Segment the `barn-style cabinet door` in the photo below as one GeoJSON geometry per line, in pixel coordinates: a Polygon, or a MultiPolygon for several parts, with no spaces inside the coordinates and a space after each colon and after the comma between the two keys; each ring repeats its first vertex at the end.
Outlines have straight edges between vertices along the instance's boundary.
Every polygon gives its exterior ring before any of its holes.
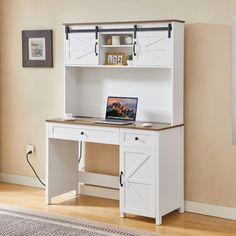
{"type": "Polygon", "coordinates": [[[120,150],[120,213],[128,213],[151,217],[155,217],[155,155],[153,150],[147,149],[142,149],[134,147],[126,146],[121,145],[120,150]]]}
{"type": "Polygon", "coordinates": [[[138,32],[136,42],[134,42],[134,65],[137,66],[171,66],[172,62],[172,38],[168,36],[168,32],[164,31],[152,31],[148,32],[138,32]]]}
{"type": "Polygon", "coordinates": [[[68,35],[68,39],[66,41],[66,47],[65,51],[66,55],[66,62],[65,60],[66,65],[88,65],[93,66],[98,65],[99,58],[98,55],[98,40],[96,40],[95,33],[91,32],[92,33],[71,33],[68,35]]]}

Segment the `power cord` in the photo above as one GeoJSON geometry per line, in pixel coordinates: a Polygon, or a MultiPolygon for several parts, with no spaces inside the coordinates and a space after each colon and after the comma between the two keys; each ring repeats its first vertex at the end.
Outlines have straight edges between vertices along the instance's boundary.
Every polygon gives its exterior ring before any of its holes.
{"type": "Polygon", "coordinates": [[[82,157],[82,141],[80,141],[79,144],[79,156],[78,163],[79,165],[82,157]]]}
{"type": "Polygon", "coordinates": [[[40,178],[32,165],[29,160],[29,155],[32,154],[32,151],[29,151],[26,155],[26,159],[28,163],[32,169],[35,175],[41,184],[45,187],[46,186],[40,178]]]}
{"type": "MultiPolygon", "coordinates": [[[[29,160],[29,155],[32,154],[32,151],[29,151],[26,155],[26,159],[29,165],[33,171],[35,175],[39,181],[44,187],[46,186],[40,178],[32,165],[29,160]]],[[[78,164],[80,163],[82,156],[82,141],[80,141],[79,150],[79,155],[78,164]]]]}

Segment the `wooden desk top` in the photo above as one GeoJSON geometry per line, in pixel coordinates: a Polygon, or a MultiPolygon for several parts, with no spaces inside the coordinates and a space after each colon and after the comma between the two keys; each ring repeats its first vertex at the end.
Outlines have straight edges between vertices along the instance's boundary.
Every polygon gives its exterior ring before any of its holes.
{"type": "Polygon", "coordinates": [[[46,122],[51,123],[74,124],[72,125],[88,125],[93,126],[110,127],[134,129],[145,130],[156,131],[168,129],[178,127],[185,125],[183,124],[173,126],[169,123],[151,122],[149,123],[152,123],[152,127],[143,127],[142,124],[147,122],[136,121],[134,124],[124,125],[118,125],[102,124],[98,124],[94,122],[103,119],[101,118],[89,118],[79,117],[81,118],[77,118],[74,120],[63,120],[62,118],[50,119],[46,120],[46,122]]]}
{"type": "Polygon", "coordinates": [[[182,20],[172,19],[167,19],[165,20],[151,20],[135,21],[122,21],[100,22],[87,22],[71,23],[64,23],[63,25],[69,26],[86,25],[103,25],[107,24],[105,25],[112,24],[134,24],[151,23],[166,23],[177,22],[184,23],[186,22],[182,20]]]}

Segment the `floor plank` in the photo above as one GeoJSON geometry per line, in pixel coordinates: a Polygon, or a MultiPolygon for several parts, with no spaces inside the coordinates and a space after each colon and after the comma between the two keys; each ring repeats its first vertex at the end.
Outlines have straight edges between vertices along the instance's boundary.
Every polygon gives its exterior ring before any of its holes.
{"type": "Polygon", "coordinates": [[[18,207],[29,208],[34,210],[53,213],[71,217],[81,218],[124,226],[158,233],[162,236],[231,236],[236,235],[236,221],[222,219],[220,218],[212,217],[189,213],[179,214],[176,211],[163,217],[163,224],[160,226],[156,226],[154,219],[128,215],[127,218],[119,218],[119,202],[114,200],[84,196],[75,197],[72,192],[53,199],[53,205],[47,206],[44,202],[44,190],[42,189],[23,186],[3,183],[0,183],[0,204],[5,204],[18,207]]]}

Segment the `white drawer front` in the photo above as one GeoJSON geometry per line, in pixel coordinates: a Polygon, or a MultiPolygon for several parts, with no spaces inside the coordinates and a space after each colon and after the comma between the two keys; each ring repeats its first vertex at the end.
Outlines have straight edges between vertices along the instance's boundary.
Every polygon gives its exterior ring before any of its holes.
{"type": "Polygon", "coordinates": [[[51,138],[73,140],[101,143],[114,144],[119,144],[119,129],[109,128],[104,127],[86,126],[69,125],[57,124],[50,124],[49,133],[49,138],[51,138]]]}
{"type": "Polygon", "coordinates": [[[121,129],[120,134],[120,143],[124,145],[137,147],[148,148],[154,148],[155,146],[155,136],[153,131],[144,131],[128,129],[121,129]]]}

